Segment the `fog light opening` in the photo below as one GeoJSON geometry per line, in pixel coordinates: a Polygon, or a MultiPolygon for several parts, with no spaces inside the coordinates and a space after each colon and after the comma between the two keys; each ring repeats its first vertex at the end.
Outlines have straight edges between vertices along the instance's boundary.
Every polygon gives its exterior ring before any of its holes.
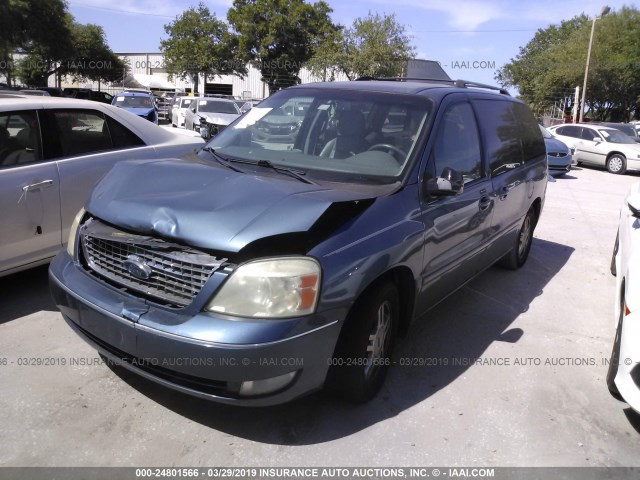
{"type": "Polygon", "coordinates": [[[241,383],[239,394],[241,396],[255,396],[268,394],[282,389],[289,385],[294,379],[298,371],[294,371],[283,375],[261,380],[245,381],[241,383]]]}

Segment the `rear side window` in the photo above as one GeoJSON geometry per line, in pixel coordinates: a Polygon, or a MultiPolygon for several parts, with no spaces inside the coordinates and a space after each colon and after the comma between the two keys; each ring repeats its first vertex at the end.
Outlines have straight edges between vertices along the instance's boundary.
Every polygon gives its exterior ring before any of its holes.
{"type": "Polygon", "coordinates": [[[114,148],[104,116],[101,112],[90,110],[51,110],[57,134],[58,144],[53,156],[66,157],[107,150],[114,148]]]}
{"type": "Polygon", "coordinates": [[[498,175],[522,163],[522,153],[519,133],[513,109],[514,102],[490,100],[478,100],[473,103],[476,105],[479,122],[484,134],[486,152],[492,176],[498,175]]]}
{"type": "Polygon", "coordinates": [[[522,144],[523,156],[523,160],[525,163],[536,159],[537,158],[546,156],[546,149],[540,129],[528,106],[520,103],[512,103],[512,106],[519,132],[522,144]]]}
{"type": "Polygon", "coordinates": [[[596,131],[591,129],[592,128],[583,127],[582,130],[581,138],[585,140],[592,141],[596,138],[601,138],[600,135],[596,131]]]}
{"type": "Polygon", "coordinates": [[[575,138],[581,138],[581,131],[582,131],[581,127],[573,126],[564,126],[564,127],[557,128],[556,133],[560,135],[567,136],[575,138]]]}

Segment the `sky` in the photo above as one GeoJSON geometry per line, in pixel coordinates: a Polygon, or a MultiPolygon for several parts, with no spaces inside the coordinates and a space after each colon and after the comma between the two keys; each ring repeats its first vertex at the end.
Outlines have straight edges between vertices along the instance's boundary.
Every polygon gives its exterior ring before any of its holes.
{"type": "MultiPolygon", "coordinates": [[[[335,23],[350,26],[357,17],[365,17],[368,13],[395,14],[398,22],[404,25],[416,49],[416,58],[438,60],[451,78],[458,78],[495,85],[494,72],[516,56],[520,48],[529,42],[537,30],[584,13],[591,18],[599,13],[605,4],[616,10],[628,2],[617,0],[579,0],[518,0],[325,0],[333,10],[331,17],[335,23]]],[[[78,22],[99,24],[104,28],[109,46],[115,53],[159,52],[160,39],[166,38],[164,26],[189,7],[197,5],[198,0],[120,0],[116,3],[112,0],[67,0],[70,11],[78,22]]],[[[217,17],[226,20],[226,13],[233,0],[202,0],[217,17]]]]}

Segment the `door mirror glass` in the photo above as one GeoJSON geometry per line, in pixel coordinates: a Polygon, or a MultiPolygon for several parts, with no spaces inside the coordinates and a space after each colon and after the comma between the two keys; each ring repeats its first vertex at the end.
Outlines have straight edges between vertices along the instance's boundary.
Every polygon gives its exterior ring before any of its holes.
{"type": "Polygon", "coordinates": [[[430,196],[451,196],[461,194],[464,188],[464,180],[461,173],[449,167],[445,167],[440,176],[428,179],[426,183],[427,194],[430,196]]]}

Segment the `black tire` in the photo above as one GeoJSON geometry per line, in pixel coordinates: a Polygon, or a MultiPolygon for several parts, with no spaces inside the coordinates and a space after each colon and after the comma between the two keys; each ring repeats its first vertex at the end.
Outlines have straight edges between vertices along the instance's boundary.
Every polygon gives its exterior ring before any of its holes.
{"type": "Polygon", "coordinates": [[[611,354],[606,380],[607,387],[611,395],[618,400],[624,401],[614,381],[618,368],[620,357],[620,344],[621,338],[622,322],[624,315],[624,301],[623,301],[620,308],[620,315],[611,354]]]}
{"type": "Polygon", "coordinates": [[[525,217],[522,225],[515,240],[513,247],[510,252],[498,261],[499,265],[507,269],[516,270],[522,267],[525,263],[529,254],[533,238],[533,234],[536,224],[536,215],[533,207],[531,207],[525,217]]]}
{"type": "Polygon", "coordinates": [[[606,164],[607,172],[614,174],[622,174],[626,173],[627,164],[626,163],[626,157],[621,154],[613,154],[608,157],[606,164]]]}
{"type": "Polygon", "coordinates": [[[382,283],[368,291],[359,299],[352,309],[341,332],[326,383],[329,390],[348,400],[360,403],[368,402],[378,393],[384,382],[389,366],[398,328],[400,303],[397,289],[392,283],[382,283]]]}
{"type": "Polygon", "coordinates": [[[619,245],[619,233],[618,231],[614,245],[610,267],[611,274],[614,276],[617,276],[616,260],[616,256],[618,251],[619,245]]]}

